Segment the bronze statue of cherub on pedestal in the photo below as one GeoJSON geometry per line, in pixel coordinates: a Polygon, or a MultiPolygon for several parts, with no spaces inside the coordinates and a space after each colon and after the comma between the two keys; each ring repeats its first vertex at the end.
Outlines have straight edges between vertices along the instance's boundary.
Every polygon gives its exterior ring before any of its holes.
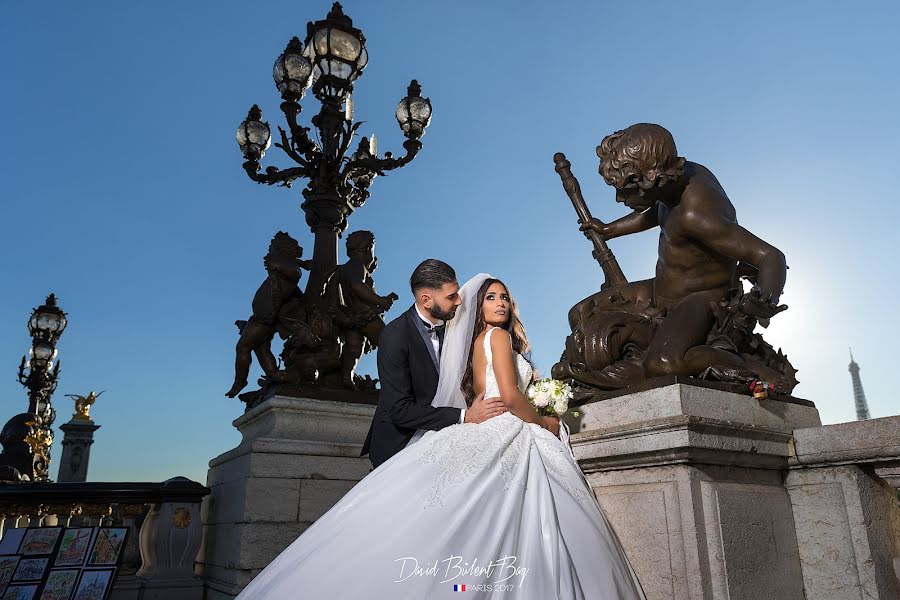
{"type": "Polygon", "coordinates": [[[711,170],[678,156],[673,136],[658,124],[637,124],[605,137],[597,150],[602,178],[616,189],[616,200],[632,209],[632,213],[610,223],[591,218],[564,154],[555,155],[556,169],[579,215],[581,228],[595,244],[595,254],[607,278],[600,291],[576,304],[568,314],[571,329],[562,358],[552,369],[554,378],[567,379],[587,390],[612,390],[627,387],[645,379],[668,375],[688,376],[743,384],[757,392],[761,385],[789,395],[797,383],[796,371],[780,350],[776,352],[754,329],[757,323],[766,327],[772,317],[788,308],[778,303],[785,285],[787,266],[783,252],[738,225],[735,208],[711,170]],[[604,241],[660,227],[658,260],[654,279],[628,283],[604,241]],[[748,280],[753,287],[745,293],[741,280],[748,280]]]}
{"type": "Polygon", "coordinates": [[[376,293],[372,276],[377,264],[374,252],[374,235],[368,231],[356,231],[347,236],[347,262],[338,266],[326,277],[321,289],[301,291],[298,286],[302,270],[311,268],[311,261],[302,260],[302,247],[288,233],[280,232],[273,238],[264,261],[268,276],[253,297],[253,315],[246,321],[236,321],[241,335],[236,347],[235,381],[227,396],[236,397],[246,385],[253,353],[265,374],[260,383],[264,389],[240,395],[249,407],[261,402],[275,386],[287,384],[314,396],[321,391],[346,393],[359,390],[373,392],[376,380],[360,377],[354,373],[360,356],[377,348],[379,334],[384,327],[383,315],[399,296],[392,293],[384,297],[376,293]],[[280,366],[270,348],[276,332],[285,341],[280,366]]]}

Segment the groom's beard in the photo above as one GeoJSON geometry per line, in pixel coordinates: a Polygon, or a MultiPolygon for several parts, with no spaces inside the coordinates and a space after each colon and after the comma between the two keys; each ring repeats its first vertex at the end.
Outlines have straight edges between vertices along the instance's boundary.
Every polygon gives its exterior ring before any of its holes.
{"type": "Polygon", "coordinates": [[[432,318],[445,321],[448,321],[454,318],[457,308],[456,306],[451,307],[450,311],[444,311],[435,304],[430,308],[428,309],[428,313],[432,318]]]}

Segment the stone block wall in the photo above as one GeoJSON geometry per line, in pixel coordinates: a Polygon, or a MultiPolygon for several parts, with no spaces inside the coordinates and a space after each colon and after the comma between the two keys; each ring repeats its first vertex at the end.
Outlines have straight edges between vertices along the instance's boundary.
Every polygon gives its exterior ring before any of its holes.
{"type": "Polygon", "coordinates": [[[358,456],[375,407],[327,401],[275,397],[238,419],[234,423],[246,436],[241,445],[211,461],[207,484],[211,491],[203,505],[205,532],[204,550],[198,559],[197,570],[206,580],[207,600],[231,600],[270,562],[371,470],[370,460],[358,456]]]}

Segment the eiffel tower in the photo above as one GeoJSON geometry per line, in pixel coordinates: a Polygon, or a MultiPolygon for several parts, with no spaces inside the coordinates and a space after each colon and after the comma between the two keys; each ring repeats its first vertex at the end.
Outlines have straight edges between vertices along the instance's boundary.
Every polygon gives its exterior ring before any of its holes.
{"type": "Polygon", "coordinates": [[[852,379],[854,397],[857,415],[857,420],[865,420],[870,418],[869,412],[865,395],[859,374],[860,369],[857,363],[853,360],[852,349],[850,350],[851,360],[849,367],[852,379]]]}

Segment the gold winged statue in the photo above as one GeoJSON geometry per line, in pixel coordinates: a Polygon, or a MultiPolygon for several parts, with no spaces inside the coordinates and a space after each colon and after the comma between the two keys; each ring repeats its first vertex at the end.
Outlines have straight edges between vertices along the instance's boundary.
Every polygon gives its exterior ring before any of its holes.
{"type": "Polygon", "coordinates": [[[88,395],[84,396],[73,394],[66,394],[67,397],[72,397],[75,401],[75,413],[72,418],[83,420],[91,420],[89,415],[90,407],[105,390],[98,393],[93,392],[95,391],[90,391],[88,395]]]}

